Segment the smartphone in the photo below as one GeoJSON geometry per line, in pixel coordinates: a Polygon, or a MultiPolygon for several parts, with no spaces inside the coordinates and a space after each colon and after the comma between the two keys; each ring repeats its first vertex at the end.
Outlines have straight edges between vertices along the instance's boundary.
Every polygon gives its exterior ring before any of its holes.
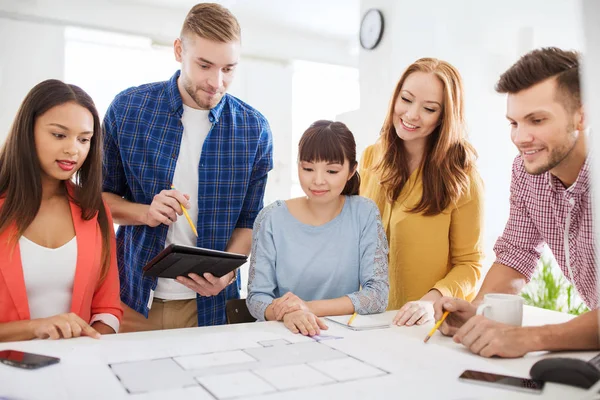
{"type": "Polygon", "coordinates": [[[0,352],[0,363],[24,369],[37,369],[60,362],[59,358],[13,350],[5,350],[0,352]]]}
{"type": "Polygon", "coordinates": [[[478,383],[499,388],[503,388],[512,389],[528,393],[535,393],[539,394],[542,392],[544,385],[544,381],[503,375],[471,370],[465,370],[458,379],[467,382],[478,383]]]}

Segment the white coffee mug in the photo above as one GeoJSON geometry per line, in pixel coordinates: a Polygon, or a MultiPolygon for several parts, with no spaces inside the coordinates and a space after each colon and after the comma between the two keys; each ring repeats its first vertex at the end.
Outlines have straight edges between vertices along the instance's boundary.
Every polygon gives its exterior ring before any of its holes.
{"type": "Polygon", "coordinates": [[[511,325],[522,326],[523,308],[524,302],[523,298],[517,295],[492,293],[484,295],[484,301],[477,309],[477,315],[482,315],[489,319],[502,323],[511,325]]]}

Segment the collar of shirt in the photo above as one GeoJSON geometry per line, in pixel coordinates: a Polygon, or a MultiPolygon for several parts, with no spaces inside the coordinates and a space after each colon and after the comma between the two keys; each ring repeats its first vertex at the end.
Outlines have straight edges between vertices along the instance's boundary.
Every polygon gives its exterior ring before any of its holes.
{"type": "Polygon", "coordinates": [[[590,188],[590,178],[589,169],[591,161],[590,153],[588,155],[580,171],[576,180],[570,187],[565,189],[563,185],[558,178],[551,174],[549,171],[545,173],[547,178],[548,183],[551,189],[556,192],[559,191],[564,191],[570,194],[579,196],[584,194],[588,192],[590,188]]]}
{"type": "MultiPolygon", "coordinates": [[[[167,93],[169,106],[171,111],[176,114],[181,118],[183,114],[183,104],[181,95],[178,88],[177,81],[180,75],[180,69],[170,78],[167,88],[167,93]]],[[[209,115],[209,119],[211,123],[217,123],[222,113],[226,100],[227,94],[225,94],[220,101],[215,107],[211,109],[209,115]]]]}

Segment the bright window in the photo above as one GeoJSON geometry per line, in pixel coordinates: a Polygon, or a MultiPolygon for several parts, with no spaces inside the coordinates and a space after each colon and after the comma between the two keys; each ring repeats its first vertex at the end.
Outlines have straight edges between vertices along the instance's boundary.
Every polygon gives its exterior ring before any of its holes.
{"type": "Polygon", "coordinates": [[[168,80],[179,67],[179,64],[175,61],[172,48],[161,46],[154,46],[149,38],[140,37],[93,30],[69,27],[65,29],[65,81],[79,86],[83,89],[94,99],[101,118],[116,95],[127,88],[147,83],[168,80]]]}
{"type": "Polygon", "coordinates": [[[320,119],[335,120],[337,115],[360,108],[359,85],[359,76],[357,68],[304,61],[294,61],[294,71],[292,85],[292,153],[293,161],[291,170],[292,180],[291,197],[298,197],[304,195],[299,184],[295,165],[299,140],[306,129],[314,122],[320,119]]]}

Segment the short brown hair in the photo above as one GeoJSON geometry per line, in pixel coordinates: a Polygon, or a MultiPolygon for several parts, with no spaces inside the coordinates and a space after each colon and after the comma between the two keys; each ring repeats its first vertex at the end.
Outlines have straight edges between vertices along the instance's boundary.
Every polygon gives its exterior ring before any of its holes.
{"type": "Polygon", "coordinates": [[[194,6],[188,13],[184,21],[180,36],[181,38],[190,33],[194,34],[202,38],[210,40],[224,43],[241,40],[241,30],[238,22],[234,15],[226,8],[216,3],[201,3],[194,6]]]}
{"type": "Polygon", "coordinates": [[[354,175],[349,179],[340,195],[359,195],[360,179],[357,169],[358,163],[356,159],[356,146],[353,134],[344,123],[327,120],[318,120],[312,124],[304,133],[300,139],[298,153],[298,160],[308,162],[329,162],[338,163],[343,165],[347,159],[349,162],[349,167],[350,171],[355,170],[354,175]]]}
{"type": "Polygon", "coordinates": [[[531,87],[545,80],[552,78],[556,78],[558,100],[562,102],[567,110],[573,111],[581,107],[581,102],[579,68],[579,53],[575,51],[568,51],[553,47],[549,47],[534,50],[521,57],[515,64],[502,74],[496,86],[496,92],[514,94],[531,87]]]}

